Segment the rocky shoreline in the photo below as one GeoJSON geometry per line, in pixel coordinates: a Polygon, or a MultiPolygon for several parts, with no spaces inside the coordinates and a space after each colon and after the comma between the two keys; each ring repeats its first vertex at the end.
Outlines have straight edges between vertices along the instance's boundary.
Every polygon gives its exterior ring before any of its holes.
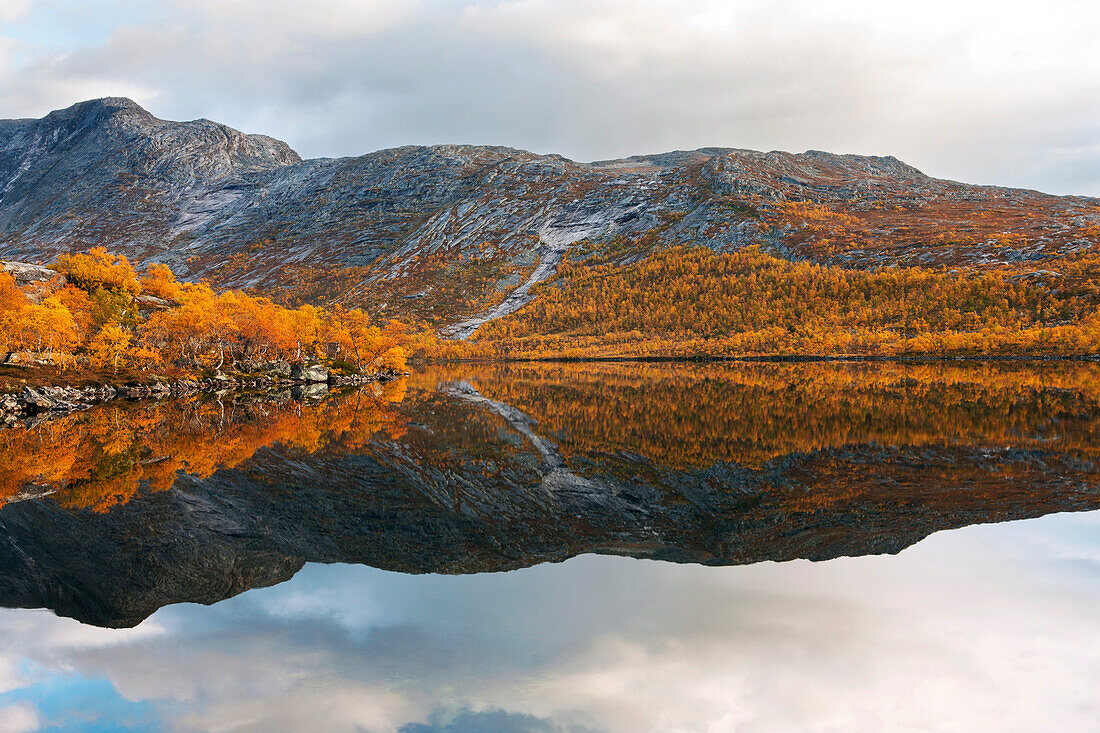
{"type": "Polygon", "coordinates": [[[385,371],[366,374],[343,375],[330,373],[323,365],[308,365],[294,370],[293,374],[222,375],[196,380],[160,380],[145,384],[108,385],[83,387],[67,386],[24,387],[22,393],[0,394],[0,427],[9,427],[28,421],[32,424],[48,419],[84,410],[115,399],[161,399],[208,394],[218,395],[231,391],[259,390],[263,391],[290,390],[295,399],[321,399],[333,388],[388,382],[404,374],[385,371]]]}

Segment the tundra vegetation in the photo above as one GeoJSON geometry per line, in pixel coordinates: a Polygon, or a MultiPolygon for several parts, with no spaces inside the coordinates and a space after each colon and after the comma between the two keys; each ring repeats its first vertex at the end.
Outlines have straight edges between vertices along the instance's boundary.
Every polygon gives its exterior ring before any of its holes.
{"type": "Polygon", "coordinates": [[[0,273],[0,359],[53,364],[63,369],[79,363],[113,374],[121,369],[182,374],[251,369],[274,362],[327,361],[357,372],[404,371],[408,360],[441,361],[457,358],[651,357],[733,357],[771,355],[864,356],[1076,356],[1100,354],[1100,256],[1091,249],[1045,261],[1043,270],[1026,271],[1016,265],[982,270],[892,266],[861,269],[785,259],[754,245],[720,253],[699,246],[654,247],[652,242],[619,238],[571,250],[550,279],[534,287],[531,302],[516,312],[483,325],[469,342],[439,340],[429,324],[376,319],[364,308],[348,308],[337,302],[287,305],[258,294],[234,290],[218,292],[205,282],[181,283],[167,266],[155,263],[139,274],[126,258],[98,248],[57,258],[58,281],[22,291],[9,275],[0,273]]]}
{"type": "Polygon", "coordinates": [[[1089,251],[1045,261],[1043,270],[1027,272],[1018,267],[985,270],[896,267],[855,269],[780,258],[755,245],[728,252],[683,246],[661,249],[627,265],[621,259],[634,250],[630,242],[614,241],[563,261],[555,277],[536,286],[532,303],[513,314],[484,325],[476,335],[478,351],[498,357],[539,357],[815,355],[973,355],[1083,355],[1100,353],[1100,255],[1089,251]]]}

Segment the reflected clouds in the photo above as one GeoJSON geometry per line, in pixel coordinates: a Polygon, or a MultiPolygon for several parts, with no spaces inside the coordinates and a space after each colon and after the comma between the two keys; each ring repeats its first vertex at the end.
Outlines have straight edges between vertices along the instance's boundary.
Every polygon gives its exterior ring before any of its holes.
{"type": "Polygon", "coordinates": [[[463,711],[449,719],[445,716],[435,714],[431,722],[425,724],[415,723],[403,726],[398,733],[588,733],[587,729],[572,725],[567,729],[554,725],[548,721],[527,715],[509,713],[498,710],[481,712],[463,711]]]}
{"type": "Polygon", "coordinates": [[[30,733],[38,729],[41,723],[37,711],[28,705],[20,704],[0,708],[0,733],[30,733]]]}
{"type": "Polygon", "coordinates": [[[590,556],[509,573],[454,577],[401,575],[352,566],[308,566],[291,583],[246,594],[208,609],[188,605],[165,608],[137,629],[122,632],[93,629],[41,613],[2,611],[7,688],[0,704],[35,711],[20,693],[54,674],[109,681],[120,700],[153,706],[167,730],[356,730],[413,732],[793,730],[817,723],[822,730],[979,729],[1086,729],[1098,713],[1092,692],[1100,671],[1096,533],[1100,515],[1069,515],[941,533],[896,556],[714,568],[590,556]]]}

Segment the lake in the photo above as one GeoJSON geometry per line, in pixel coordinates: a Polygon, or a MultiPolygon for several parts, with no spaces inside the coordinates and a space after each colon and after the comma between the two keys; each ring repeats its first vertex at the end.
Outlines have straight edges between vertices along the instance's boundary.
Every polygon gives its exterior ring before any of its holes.
{"type": "Polygon", "coordinates": [[[352,389],[209,395],[186,400],[111,401],[86,411],[0,430],[0,730],[395,731],[402,733],[836,730],[1094,730],[1100,715],[1094,689],[1100,680],[1100,364],[1066,362],[876,363],[523,363],[429,367],[387,384],[352,389]]]}

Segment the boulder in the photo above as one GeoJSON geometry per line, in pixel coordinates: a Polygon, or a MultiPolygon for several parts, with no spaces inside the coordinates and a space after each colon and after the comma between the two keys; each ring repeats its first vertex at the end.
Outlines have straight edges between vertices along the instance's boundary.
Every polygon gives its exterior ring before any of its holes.
{"type": "Polygon", "coordinates": [[[14,278],[16,285],[22,288],[39,283],[56,281],[63,285],[67,280],[66,276],[45,266],[27,263],[10,261],[0,261],[0,270],[9,274],[14,278]]]}
{"type": "Polygon", "coordinates": [[[171,302],[152,295],[145,294],[141,294],[134,297],[134,301],[140,309],[147,310],[162,310],[170,308],[172,304],[171,302]]]}
{"type": "Polygon", "coordinates": [[[292,366],[290,375],[292,379],[304,382],[319,383],[328,381],[329,375],[328,369],[324,365],[318,364],[296,364],[292,366]]]}
{"type": "Polygon", "coordinates": [[[292,398],[299,401],[322,400],[328,395],[328,384],[315,382],[296,387],[291,391],[292,398]]]}
{"type": "Polygon", "coordinates": [[[27,263],[7,261],[0,261],[0,272],[5,272],[13,277],[17,286],[31,302],[37,303],[55,292],[66,284],[68,278],[63,274],[44,266],[27,263]]]}
{"type": "Polygon", "coordinates": [[[54,400],[38,392],[30,387],[25,387],[23,399],[24,403],[38,410],[48,410],[54,408],[56,404],[54,400]]]}

